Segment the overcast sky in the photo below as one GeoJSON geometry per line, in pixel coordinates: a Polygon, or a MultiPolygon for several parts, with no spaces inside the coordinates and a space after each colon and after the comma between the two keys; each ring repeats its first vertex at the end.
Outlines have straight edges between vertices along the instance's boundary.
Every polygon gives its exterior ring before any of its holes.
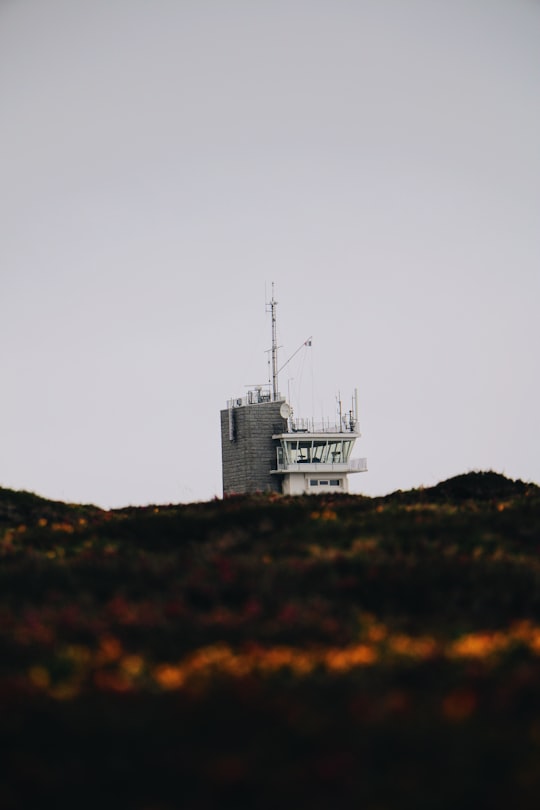
{"type": "Polygon", "coordinates": [[[221,494],[219,411],[230,397],[244,395],[246,385],[266,381],[270,326],[264,294],[276,282],[281,364],[312,334],[313,348],[302,350],[281,375],[280,389],[292,399],[298,416],[333,416],[338,390],[346,402],[358,387],[362,436],[354,455],[368,457],[369,472],[351,477],[351,490],[374,495],[429,484],[476,468],[540,482],[539,380],[540,296],[540,3],[533,0],[35,0],[0,0],[0,345],[2,371],[0,485],[31,490],[48,497],[103,506],[205,500],[221,494]]]}

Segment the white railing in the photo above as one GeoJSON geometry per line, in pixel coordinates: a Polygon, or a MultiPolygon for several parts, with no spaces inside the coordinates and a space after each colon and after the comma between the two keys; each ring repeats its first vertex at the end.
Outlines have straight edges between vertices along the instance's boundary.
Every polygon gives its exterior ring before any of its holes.
{"type": "MultiPolygon", "coordinates": [[[[286,432],[290,434],[351,434],[355,436],[360,435],[357,422],[347,414],[343,417],[342,422],[328,419],[318,421],[313,419],[295,418],[289,417],[286,432]]],[[[257,388],[249,391],[246,396],[230,399],[226,402],[229,410],[256,404],[272,402],[271,393],[261,388],[257,388]]],[[[283,396],[279,393],[275,401],[284,402],[283,396]]]]}
{"type": "Polygon", "coordinates": [[[364,472],[368,470],[367,463],[367,458],[354,458],[349,460],[349,464],[350,472],[364,472]]]}
{"type": "Polygon", "coordinates": [[[347,433],[358,434],[358,427],[353,420],[349,420],[349,418],[344,418],[341,424],[337,421],[324,420],[318,421],[310,419],[293,419],[289,419],[288,432],[291,433],[347,433]]]}
{"type": "MultiPolygon", "coordinates": [[[[272,398],[270,392],[260,389],[253,389],[255,390],[250,390],[246,396],[231,399],[227,401],[227,408],[232,409],[238,407],[244,407],[250,405],[271,402],[272,398]]],[[[283,401],[282,395],[278,394],[276,401],[283,401]]]]}

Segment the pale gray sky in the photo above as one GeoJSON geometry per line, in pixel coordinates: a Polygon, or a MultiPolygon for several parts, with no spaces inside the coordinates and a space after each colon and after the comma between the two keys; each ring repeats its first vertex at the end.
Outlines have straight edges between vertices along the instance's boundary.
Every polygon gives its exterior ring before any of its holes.
{"type": "Polygon", "coordinates": [[[351,477],[352,489],[372,495],[431,483],[471,469],[489,469],[540,482],[538,345],[540,334],[540,3],[530,0],[51,0],[0,0],[0,339],[2,363],[0,485],[33,490],[45,496],[106,506],[205,499],[221,494],[219,410],[247,384],[266,381],[270,326],[265,310],[265,284],[276,283],[282,362],[311,334],[314,342],[282,374],[281,391],[290,390],[304,416],[333,415],[338,389],[346,400],[358,386],[362,433],[354,455],[368,456],[370,472],[351,477]]]}

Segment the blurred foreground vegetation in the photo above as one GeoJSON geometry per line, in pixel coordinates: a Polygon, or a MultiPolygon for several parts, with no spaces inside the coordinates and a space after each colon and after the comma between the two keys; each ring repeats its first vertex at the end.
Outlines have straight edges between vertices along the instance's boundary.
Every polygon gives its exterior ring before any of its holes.
{"type": "Polygon", "coordinates": [[[335,808],[537,808],[540,804],[540,488],[491,473],[469,473],[430,488],[375,498],[358,496],[240,497],[200,504],[105,510],[48,501],[28,493],[0,490],[0,732],[1,748],[0,807],[9,810],[42,806],[88,808],[103,804],[136,810],[294,807],[335,808]]]}

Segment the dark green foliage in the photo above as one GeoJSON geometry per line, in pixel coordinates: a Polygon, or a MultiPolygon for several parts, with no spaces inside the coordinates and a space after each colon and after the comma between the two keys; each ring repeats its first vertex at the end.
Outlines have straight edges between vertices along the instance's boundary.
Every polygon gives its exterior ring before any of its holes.
{"type": "Polygon", "coordinates": [[[406,492],[397,492],[387,496],[384,500],[392,502],[461,503],[469,500],[482,502],[517,497],[529,494],[539,494],[537,485],[509,479],[502,475],[491,471],[472,472],[456,476],[432,487],[406,492]]]}
{"type": "Polygon", "coordinates": [[[82,519],[90,522],[99,521],[104,513],[102,509],[89,505],[71,505],[60,502],[50,501],[28,492],[9,490],[0,488],[0,531],[5,528],[23,525],[29,527],[35,527],[40,520],[50,524],[64,522],[76,522],[82,519]]]}
{"type": "Polygon", "coordinates": [[[40,806],[94,808],[106,801],[137,810],[156,808],[274,807],[451,808],[532,808],[540,801],[537,761],[540,747],[540,489],[493,473],[468,473],[430,488],[372,499],[354,495],[289,498],[270,496],[238,497],[202,504],[104,510],[50,502],[31,494],[0,490],[0,735],[5,773],[0,782],[0,807],[15,810],[40,806]],[[200,651],[222,649],[224,644],[232,667],[203,665],[188,680],[168,691],[167,678],[185,670],[200,651]],[[339,654],[355,647],[377,651],[369,665],[339,665],[339,654]],[[452,654],[455,644],[471,637],[481,652],[452,654]],[[283,649],[293,651],[290,665],[270,665],[283,649]],[[310,662],[307,673],[295,664],[304,654],[310,662]],[[424,655],[421,638],[430,638],[424,655]]]}

